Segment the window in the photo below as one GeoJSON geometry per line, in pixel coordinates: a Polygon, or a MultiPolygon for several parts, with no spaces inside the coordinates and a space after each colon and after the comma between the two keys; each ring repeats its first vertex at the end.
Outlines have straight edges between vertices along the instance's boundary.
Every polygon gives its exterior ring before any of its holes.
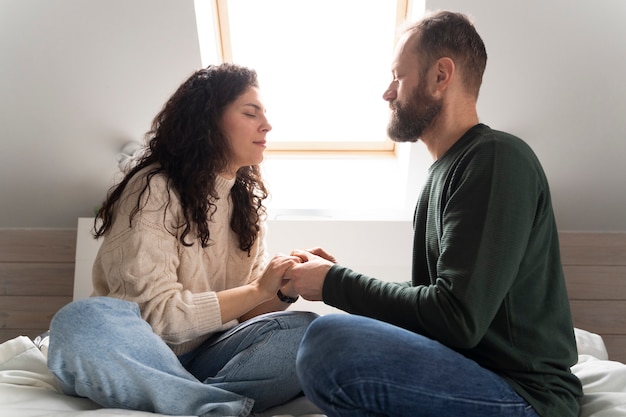
{"type": "Polygon", "coordinates": [[[424,155],[409,144],[396,144],[387,139],[388,105],[381,97],[391,79],[390,68],[399,22],[420,17],[424,10],[424,0],[194,0],[203,65],[226,61],[249,66],[257,71],[272,130],[268,136],[268,151],[262,168],[273,198],[267,203],[271,214],[279,216],[306,215],[343,218],[381,218],[374,213],[384,210],[386,217],[409,217],[422,179],[421,171],[424,155]]]}
{"type": "MultiPolygon", "coordinates": [[[[205,63],[220,61],[234,62],[254,68],[258,74],[270,121],[274,128],[270,135],[269,150],[288,151],[394,151],[394,145],[386,136],[388,106],[381,98],[383,88],[390,80],[389,70],[397,27],[408,15],[408,0],[245,0],[212,0],[210,10],[205,1],[205,16],[212,12],[215,42],[213,56],[202,56],[205,63]]],[[[208,42],[206,32],[200,40],[208,42]]]]}

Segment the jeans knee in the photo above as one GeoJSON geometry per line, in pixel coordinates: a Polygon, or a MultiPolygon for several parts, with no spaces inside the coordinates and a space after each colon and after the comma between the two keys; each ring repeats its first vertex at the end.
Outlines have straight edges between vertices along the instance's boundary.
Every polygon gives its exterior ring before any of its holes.
{"type": "Polygon", "coordinates": [[[140,314],[137,305],[126,301],[109,297],[92,297],[71,302],[58,311],[53,318],[50,325],[51,341],[57,336],[61,336],[66,343],[70,343],[77,338],[83,339],[88,338],[90,334],[100,332],[110,326],[116,320],[112,317],[122,314],[129,314],[136,316],[140,314]]]}
{"type": "Polygon", "coordinates": [[[340,332],[338,332],[333,324],[334,319],[330,316],[322,316],[311,322],[303,336],[296,357],[296,368],[299,374],[303,375],[320,372],[323,373],[326,365],[331,362],[337,351],[337,346],[341,346],[336,339],[340,332]]]}
{"type": "Polygon", "coordinates": [[[340,339],[345,339],[346,335],[354,330],[354,325],[349,321],[354,317],[347,314],[331,314],[322,316],[311,322],[307,329],[303,343],[310,344],[322,349],[329,347],[336,346],[340,339]]]}
{"type": "Polygon", "coordinates": [[[302,311],[291,311],[291,317],[289,327],[294,328],[303,328],[305,331],[317,318],[321,317],[317,314],[312,312],[302,311]]]}
{"type": "Polygon", "coordinates": [[[90,302],[90,298],[82,300],[74,301],[64,306],[54,315],[50,324],[50,329],[51,333],[65,332],[67,330],[77,329],[77,321],[84,318],[83,314],[84,306],[90,302]]]}
{"type": "Polygon", "coordinates": [[[270,320],[275,320],[281,328],[291,329],[300,328],[306,328],[315,320],[320,316],[316,313],[305,311],[294,311],[288,310],[286,311],[282,311],[270,313],[261,317],[264,317],[270,320]]]}

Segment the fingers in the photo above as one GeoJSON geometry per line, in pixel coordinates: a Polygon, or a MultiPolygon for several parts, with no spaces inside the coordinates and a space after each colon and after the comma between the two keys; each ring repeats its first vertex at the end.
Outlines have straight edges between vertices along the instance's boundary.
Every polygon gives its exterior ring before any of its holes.
{"type": "Polygon", "coordinates": [[[283,276],[286,271],[294,266],[303,262],[300,257],[294,256],[276,255],[270,262],[269,268],[270,268],[277,274],[283,276]]]}
{"type": "Polygon", "coordinates": [[[311,252],[333,263],[337,263],[337,262],[334,256],[322,248],[314,248],[311,252]]]}
{"type": "Polygon", "coordinates": [[[309,251],[296,249],[291,252],[291,256],[298,258],[299,262],[307,262],[312,259],[311,253],[309,251]]]}
{"type": "Polygon", "coordinates": [[[306,250],[295,250],[290,254],[300,257],[304,263],[305,262],[309,261],[314,258],[310,255],[318,256],[333,263],[337,263],[335,257],[329,253],[324,249],[320,247],[315,247],[304,251],[306,250]]]}
{"type": "Polygon", "coordinates": [[[288,255],[282,254],[275,254],[270,261],[270,264],[273,264],[277,266],[279,265],[296,263],[300,263],[302,262],[301,258],[293,254],[288,255]]]}
{"type": "Polygon", "coordinates": [[[273,297],[281,286],[285,285],[287,277],[285,277],[285,273],[294,266],[301,263],[300,258],[293,256],[279,255],[275,255],[269,262],[262,275],[255,280],[257,284],[270,298],[273,297]]]}

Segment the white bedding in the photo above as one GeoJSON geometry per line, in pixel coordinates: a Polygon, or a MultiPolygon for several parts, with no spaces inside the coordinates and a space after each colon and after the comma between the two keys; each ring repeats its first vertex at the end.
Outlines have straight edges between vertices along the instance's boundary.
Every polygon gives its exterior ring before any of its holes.
{"type": "MultiPolygon", "coordinates": [[[[89,400],[65,396],[58,391],[56,382],[46,367],[44,349],[40,350],[29,338],[22,336],[0,344],[0,417],[113,417],[117,416],[138,417],[162,417],[162,415],[143,412],[101,408],[89,400]]],[[[580,329],[576,329],[576,336],[579,353],[579,361],[571,370],[581,379],[585,395],[581,402],[581,417],[626,417],[626,364],[608,360],[607,352],[600,336],[580,329]]],[[[304,399],[299,399],[285,406],[273,409],[263,416],[296,416],[321,417],[310,403],[304,399]]]]}
{"type": "Polygon", "coordinates": [[[581,402],[580,417],[626,417],[626,365],[622,363],[608,360],[608,354],[600,336],[580,329],[576,329],[576,336],[579,356],[578,361],[572,368],[573,373],[580,379],[583,386],[584,396],[581,402]]]}
{"type": "MultiPolygon", "coordinates": [[[[40,350],[30,338],[22,336],[0,344],[0,417],[117,417],[121,416],[132,417],[164,417],[160,414],[116,409],[104,409],[87,399],[68,396],[61,393],[54,378],[47,368],[44,353],[45,349],[40,350]]],[[[275,416],[286,417],[296,416],[307,417],[323,417],[318,414],[319,410],[304,398],[299,398],[283,406],[277,407],[258,416],[263,417],[275,416]]]]}

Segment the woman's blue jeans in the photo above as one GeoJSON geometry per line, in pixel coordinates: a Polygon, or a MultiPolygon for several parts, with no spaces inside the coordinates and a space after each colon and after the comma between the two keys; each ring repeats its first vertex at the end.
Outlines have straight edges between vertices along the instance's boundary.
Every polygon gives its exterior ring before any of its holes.
{"type": "Polygon", "coordinates": [[[359,316],[344,314],[335,314],[321,317],[311,324],[304,337],[297,356],[297,370],[305,395],[330,417],[344,416],[357,417],[382,416],[405,417],[461,417],[538,417],[534,409],[501,378],[458,353],[431,339],[383,322],[359,316]]]}
{"type": "Polygon", "coordinates": [[[253,411],[260,411],[287,402],[302,393],[295,370],[295,361],[298,345],[308,325],[318,316],[313,313],[301,312],[282,312],[266,314],[245,322],[230,330],[212,338],[190,353],[177,357],[141,316],[137,304],[110,297],[94,297],[73,302],[61,309],[51,321],[48,367],[59,381],[65,393],[89,398],[104,407],[149,411],[172,415],[207,416],[247,416],[253,411]]]}

